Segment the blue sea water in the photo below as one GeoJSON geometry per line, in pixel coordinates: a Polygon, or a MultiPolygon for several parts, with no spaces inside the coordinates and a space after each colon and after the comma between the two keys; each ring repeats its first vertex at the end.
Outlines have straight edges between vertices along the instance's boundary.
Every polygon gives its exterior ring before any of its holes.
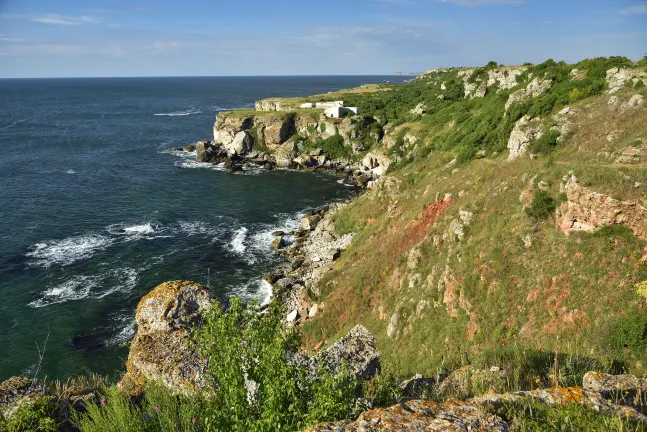
{"type": "Polygon", "coordinates": [[[235,77],[0,80],[0,381],[15,375],[37,375],[58,379],[93,372],[115,376],[121,372],[128,353],[127,343],[135,332],[134,309],[139,299],[158,284],[168,280],[192,280],[210,285],[220,298],[235,295],[262,300],[270,292],[260,276],[281,261],[270,254],[271,231],[294,228],[306,209],[349,197],[354,190],[332,175],[286,171],[252,171],[235,176],[171,150],[210,137],[216,112],[238,107],[252,107],[255,100],[267,97],[307,95],[395,79],[391,77],[358,76],[354,77],[235,77]],[[39,366],[39,351],[44,355],[39,366]]]}

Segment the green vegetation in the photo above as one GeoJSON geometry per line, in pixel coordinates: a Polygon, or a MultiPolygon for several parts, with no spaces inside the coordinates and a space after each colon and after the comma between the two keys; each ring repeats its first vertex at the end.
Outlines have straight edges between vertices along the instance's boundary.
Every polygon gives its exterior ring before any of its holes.
{"type": "Polygon", "coordinates": [[[307,140],[304,145],[304,152],[312,151],[317,148],[321,148],[326,156],[333,159],[352,159],[352,150],[348,147],[344,145],[344,139],[339,133],[328,138],[317,140],[307,140]]]}
{"type": "Polygon", "coordinates": [[[546,432],[561,431],[576,432],[580,431],[603,432],[645,431],[647,427],[644,423],[640,423],[626,419],[619,415],[611,415],[599,412],[579,404],[573,403],[565,405],[551,406],[529,399],[522,399],[513,403],[507,403],[492,407],[492,411],[510,424],[510,430],[514,432],[546,432]]]}
{"type": "MultiPolygon", "coordinates": [[[[148,386],[142,401],[135,402],[122,395],[113,387],[107,387],[99,404],[89,402],[85,404],[86,413],[76,413],[75,422],[83,432],[173,431],[177,430],[204,431],[256,431],[297,430],[325,420],[343,419],[349,414],[357,397],[363,394],[361,386],[343,368],[335,375],[320,365],[314,377],[305,370],[287,361],[299,346],[299,338],[294,329],[284,328],[281,323],[282,311],[278,305],[272,305],[265,314],[257,305],[245,306],[240,299],[232,298],[226,311],[217,304],[206,314],[204,326],[195,332],[197,346],[205,357],[209,358],[208,374],[213,383],[205,394],[192,396],[174,395],[164,388],[154,385],[148,386]]],[[[386,401],[386,385],[380,384],[380,390],[366,393],[375,403],[386,401]]]]}
{"type": "Polygon", "coordinates": [[[535,192],[533,198],[529,207],[525,209],[526,213],[531,217],[539,220],[547,218],[555,211],[556,207],[556,203],[555,199],[551,196],[549,192],[540,189],[535,192]]]}
{"type": "Polygon", "coordinates": [[[613,347],[620,350],[625,348],[634,349],[643,349],[647,344],[647,314],[641,311],[631,310],[625,316],[618,319],[614,322],[611,333],[612,343],[613,347]]]}
{"type": "Polygon", "coordinates": [[[53,402],[51,397],[41,397],[30,403],[23,403],[17,411],[12,415],[8,421],[4,419],[4,417],[0,412],[0,432],[56,432],[61,422],[59,417],[58,408],[53,402]]]}
{"type": "Polygon", "coordinates": [[[556,149],[558,145],[558,140],[560,136],[560,132],[553,130],[549,130],[544,133],[538,138],[532,141],[529,146],[529,150],[533,153],[547,154],[550,153],[556,149]]]}

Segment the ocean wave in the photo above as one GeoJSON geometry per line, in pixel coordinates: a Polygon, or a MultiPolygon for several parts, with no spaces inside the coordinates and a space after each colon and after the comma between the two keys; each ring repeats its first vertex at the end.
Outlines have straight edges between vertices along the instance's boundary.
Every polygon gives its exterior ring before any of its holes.
{"type": "Polygon", "coordinates": [[[10,124],[2,127],[0,127],[0,131],[5,130],[12,128],[18,124],[26,121],[32,118],[31,117],[31,116],[26,118],[17,120],[10,124]]]}
{"type": "Polygon", "coordinates": [[[70,237],[62,240],[54,241],[54,240],[38,243],[32,246],[32,250],[26,253],[26,257],[32,258],[31,265],[46,267],[47,268],[54,264],[69,265],[77,261],[88,258],[113,244],[114,240],[105,236],[94,234],[70,237]]]}
{"type": "Polygon", "coordinates": [[[244,254],[246,249],[245,242],[248,231],[247,227],[242,227],[234,232],[233,238],[230,243],[231,249],[235,252],[239,254],[244,254]]]}
{"type": "Polygon", "coordinates": [[[138,281],[139,273],[146,268],[136,269],[126,267],[111,270],[103,274],[90,276],[86,275],[76,275],[66,280],[49,287],[43,292],[38,294],[37,298],[27,305],[34,308],[40,308],[56,304],[85,299],[87,298],[100,299],[108,296],[117,292],[129,292],[136,287],[138,281]],[[103,291],[100,289],[108,285],[112,288],[103,291]]]}
{"type": "Polygon", "coordinates": [[[107,344],[113,346],[118,346],[123,344],[131,340],[135,333],[137,328],[137,323],[133,316],[134,312],[127,315],[119,316],[116,321],[118,321],[112,326],[111,330],[116,331],[116,334],[114,336],[107,340],[107,344]]]}
{"type": "Polygon", "coordinates": [[[205,162],[199,162],[189,160],[191,161],[178,161],[174,163],[176,167],[192,169],[211,169],[209,170],[228,172],[229,170],[224,167],[224,163],[216,164],[205,162]]]}
{"type": "Polygon", "coordinates": [[[157,223],[149,222],[148,223],[135,225],[116,224],[108,226],[106,229],[112,235],[125,238],[129,241],[139,240],[143,238],[154,239],[152,238],[166,237],[154,235],[162,233],[163,227],[157,223]]]}
{"type": "Polygon", "coordinates": [[[69,170],[67,170],[66,173],[69,174],[76,174],[76,171],[75,171],[71,169],[69,170]]]}
{"type": "Polygon", "coordinates": [[[73,276],[73,277],[48,289],[39,295],[37,299],[28,304],[30,307],[39,308],[68,301],[84,299],[88,297],[93,289],[98,286],[100,278],[96,276],[73,276]]]}
{"type": "MultiPolygon", "coordinates": [[[[281,214],[275,215],[279,221],[277,224],[264,224],[261,229],[252,236],[250,240],[250,248],[259,254],[265,254],[271,250],[271,244],[275,237],[272,233],[276,231],[281,231],[288,233],[297,229],[305,213],[301,211],[293,214],[281,214]]],[[[285,239],[289,245],[293,242],[293,238],[287,235],[285,239]]]]}
{"type": "Polygon", "coordinates": [[[93,298],[101,299],[117,292],[121,292],[123,293],[130,292],[137,284],[140,272],[146,269],[146,267],[137,269],[126,267],[113,270],[106,275],[104,279],[109,279],[114,286],[110,289],[96,294],[93,298]]]}
{"type": "Polygon", "coordinates": [[[153,115],[158,116],[170,116],[168,117],[185,116],[199,114],[203,113],[202,112],[201,110],[193,108],[190,109],[181,111],[177,111],[168,113],[156,113],[153,115]]]}
{"type": "Polygon", "coordinates": [[[196,151],[188,152],[190,151],[182,150],[183,151],[172,149],[165,149],[161,151],[160,150],[159,154],[168,154],[179,157],[183,158],[192,159],[194,160],[196,156],[196,151]]]}
{"type": "Polygon", "coordinates": [[[186,221],[182,220],[178,222],[178,230],[183,233],[189,236],[201,235],[210,236],[217,234],[220,230],[220,229],[202,221],[186,221]]]}
{"type": "Polygon", "coordinates": [[[248,301],[253,300],[260,301],[262,305],[269,304],[272,294],[272,285],[262,278],[257,279],[253,279],[239,285],[232,287],[231,294],[248,301]]]}

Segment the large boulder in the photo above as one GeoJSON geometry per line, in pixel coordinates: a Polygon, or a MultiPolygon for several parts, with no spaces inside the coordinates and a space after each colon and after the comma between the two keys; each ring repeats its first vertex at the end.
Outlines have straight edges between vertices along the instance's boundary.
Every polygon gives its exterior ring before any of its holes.
{"type": "Polygon", "coordinates": [[[577,178],[572,176],[563,188],[567,198],[559,207],[557,214],[557,225],[565,233],[576,231],[592,232],[607,226],[623,224],[629,228],[638,238],[647,239],[647,226],[645,222],[647,218],[647,208],[637,201],[621,201],[604,194],[593,191],[580,185],[577,178]]]}
{"type": "Polygon", "coordinates": [[[294,160],[298,153],[294,142],[287,142],[282,145],[275,151],[274,156],[277,166],[283,168],[288,168],[294,166],[294,160]]]}
{"type": "Polygon", "coordinates": [[[138,329],[132,342],[126,366],[127,371],[117,386],[123,393],[133,396],[141,395],[148,380],[161,383],[174,392],[187,393],[202,389],[205,384],[204,375],[208,361],[201,357],[190,345],[192,328],[202,323],[202,312],[211,305],[212,295],[207,288],[192,282],[174,281],[161,284],[140,300],[136,312],[136,318],[138,329]]]}
{"type": "Polygon", "coordinates": [[[32,403],[46,394],[44,383],[42,381],[20,377],[13,377],[1,383],[0,384],[0,415],[8,418],[12,416],[18,408],[24,404],[32,403]]]}
{"type": "Polygon", "coordinates": [[[240,156],[247,154],[252,149],[253,145],[253,137],[246,131],[239,131],[235,136],[233,140],[229,143],[224,145],[225,150],[230,157],[235,155],[240,156]]]}
{"type": "Polygon", "coordinates": [[[330,370],[337,373],[343,363],[347,363],[348,371],[358,378],[364,379],[368,379],[377,374],[380,368],[380,353],[377,349],[375,338],[363,325],[356,325],[343,337],[337,341],[326,350],[318,355],[317,358],[323,359],[330,370]]]}

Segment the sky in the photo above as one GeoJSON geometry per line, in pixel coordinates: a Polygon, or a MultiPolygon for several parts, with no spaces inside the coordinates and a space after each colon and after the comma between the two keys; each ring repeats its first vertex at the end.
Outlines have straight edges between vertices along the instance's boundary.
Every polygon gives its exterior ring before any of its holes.
{"type": "Polygon", "coordinates": [[[400,71],[416,72],[438,67],[483,65],[492,60],[509,65],[531,62],[538,63],[550,58],[572,62],[591,57],[621,55],[637,60],[647,54],[647,0],[227,0],[0,0],[0,77],[186,76],[281,75],[347,75],[388,74],[400,71]]]}

